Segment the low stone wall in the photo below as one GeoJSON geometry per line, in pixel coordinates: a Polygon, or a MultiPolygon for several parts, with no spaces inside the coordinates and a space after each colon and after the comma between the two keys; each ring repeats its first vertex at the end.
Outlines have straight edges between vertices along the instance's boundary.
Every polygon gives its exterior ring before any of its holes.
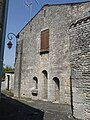
{"type": "Polygon", "coordinates": [[[6,81],[5,80],[1,82],[1,91],[7,90],[6,89],[6,81]]]}
{"type": "Polygon", "coordinates": [[[12,72],[7,72],[9,73],[5,73],[5,81],[4,79],[1,83],[1,91],[7,90],[13,93],[14,91],[14,73],[12,72]]]}

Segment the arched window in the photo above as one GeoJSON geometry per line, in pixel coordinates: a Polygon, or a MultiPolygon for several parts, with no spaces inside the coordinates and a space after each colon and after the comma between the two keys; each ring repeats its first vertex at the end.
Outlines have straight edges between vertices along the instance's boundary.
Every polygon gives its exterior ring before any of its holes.
{"type": "Polygon", "coordinates": [[[37,77],[33,77],[33,81],[35,89],[38,89],[38,81],[37,77]]]}
{"type": "Polygon", "coordinates": [[[43,98],[46,99],[48,98],[48,74],[46,70],[44,70],[42,71],[43,75],[43,82],[42,80],[43,84],[43,94],[44,92],[43,98]]]}
{"type": "Polygon", "coordinates": [[[43,73],[45,78],[47,78],[48,73],[46,72],[48,71],[44,70],[41,72],[43,73]]]}
{"type": "Polygon", "coordinates": [[[60,95],[60,83],[58,78],[56,77],[53,78],[54,84],[54,93],[55,101],[58,101],[59,103],[60,95]]]}

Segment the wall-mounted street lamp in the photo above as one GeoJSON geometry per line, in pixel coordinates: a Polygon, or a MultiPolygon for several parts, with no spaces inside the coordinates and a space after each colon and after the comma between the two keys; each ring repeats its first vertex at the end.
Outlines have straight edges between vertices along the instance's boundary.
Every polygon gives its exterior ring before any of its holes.
{"type": "Polygon", "coordinates": [[[14,76],[15,75],[15,81],[14,82],[15,82],[15,84],[17,87],[14,86],[14,90],[15,90],[14,94],[16,97],[20,97],[20,83],[22,82],[20,80],[21,80],[21,61],[22,61],[22,47],[23,45],[22,44],[23,44],[22,40],[19,40],[19,34],[17,35],[14,34],[14,33],[10,33],[7,35],[7,38],[8,38],[8,43],[7,43],[7,46],[10,49],[12,48],[13,43],[12,43],[13,38],[15,38],[16,41],[16,56],[15,56],[15,64],[17,64],[17,62],[16,62],[17,58],[19,60],[18,65],[15,66],[14,76]],[[17,70],[20,72],[17,72],[17,70]],[[18,54],[18,55],[17,55],[18,54]],[[17,56],[18,56],[18,57],[17,56]],[[18,88],[18,89],[17,89],[18,88]]]}
{"type": "Polygon", "coordinates": [[[17,37],[14,33],[10,33],[7,35],[9,42],[7,44],[8,48],[11,49],[13,44],[12,45],[12,41],[13,37],[18,38],[19,36],[17,34],[17,37]]]}

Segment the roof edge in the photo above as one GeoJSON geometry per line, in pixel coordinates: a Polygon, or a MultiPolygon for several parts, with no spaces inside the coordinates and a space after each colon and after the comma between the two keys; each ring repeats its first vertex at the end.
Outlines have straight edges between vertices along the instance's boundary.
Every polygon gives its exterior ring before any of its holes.
{"type": "Polygon", "coordinates": [[[18,34],[17,32],[17,35],[15,36],[19,36],[19,34],[26,26],[30,23],[41,10],[43,10],[44,7],[51,6],[57,6],[66,5],[70,5],[81,4],[90,2],[90,1],[85,1],[81,2],[74,2],[68,3],[70,2],[66,3],[56,4],[47,4],[43,5],[39,11],[29,20],[26,24],[20,31],[18,34]]]}

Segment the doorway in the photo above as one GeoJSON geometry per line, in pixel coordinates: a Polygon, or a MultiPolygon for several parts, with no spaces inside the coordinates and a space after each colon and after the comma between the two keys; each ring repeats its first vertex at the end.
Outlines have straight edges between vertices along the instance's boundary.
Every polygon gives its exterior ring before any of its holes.
{"type": "Polygon", "coordinates": [[[7,90],[9,90],[10,86],[10,75],[7,75],[7,90]]]}

